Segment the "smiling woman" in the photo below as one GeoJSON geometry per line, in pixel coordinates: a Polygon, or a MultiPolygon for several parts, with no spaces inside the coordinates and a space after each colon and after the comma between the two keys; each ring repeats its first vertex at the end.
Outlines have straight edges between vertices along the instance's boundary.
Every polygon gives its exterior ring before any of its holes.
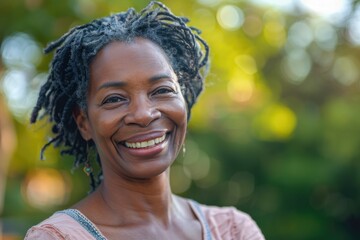
{"type": "Polygon", "coordinates": [[[176,157],[184,141],[186,130],[187,118],[185,101],[181,93],[178,80],[163,50],[154,43],[141,37],[137,37],[131,42],[112,42],[103,48],[94,59],[90,67],[90,83],[87,95],[87,111],[81,110],[75,111],[74,115],[82,137],[87,141],[94,141],[100,157],[104,174],[104,181],[117,181],[115,176],[121,174],[136,179],[142,179],[156,176],[165,171],[176,157]]]}
{"type": "Polygon", "coordinates": [[[29,230],[25,239],[263,239],[261,232],[254,221],[246,214],[230,207],[212,207],[199,204],[192,200],[182,198],[172,194],[169,179],[169,169],[183,145],[191,109],[202,89],[208,65],[208,45],[200,38],[198,29],[186,26],[188,19],[174,15],[160,2],[152,2],[139,14],[132,9],[76,27],[55,42],[49,45],[45,52],[57,49],[50,70],[49,78],[42,88],[30,122],[36,122],[40,111],[44,112],[43,117],[48,117],[53,127],[54,138],[45,145],[43,150],[50,144],[63,147],[62,154],[69,154],[75,156],[75,166],[84,165],[84,171],[90,178],[92,193],[68,209],[57,212],[52,216],[29,230]],[[88,158],[89,153],[95,153],[99,170],[97,177],[93,165],[88,158]]]}

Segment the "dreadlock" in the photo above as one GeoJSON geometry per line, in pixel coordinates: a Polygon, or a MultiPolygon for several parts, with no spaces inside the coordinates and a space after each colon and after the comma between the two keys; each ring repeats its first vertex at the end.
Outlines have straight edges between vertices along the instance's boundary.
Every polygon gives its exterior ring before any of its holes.
{"type": "Polygon", "coordinates": [[[40,118],[47,117],[52,126],[53,138],[44,145],[41,151],[41,159],[46,148],[52,144],[56,147],[63,146],[61,153],[75,156],[74,166],[77,167],[86,162],[89,146],[96,154],[96,161],[101,169],[98,176],[90,175],[90,186],[93,191],[100,182],[102,175],[100,161],[93,142],[87,142],[82,138],[72,115],[73,107],[78,106],[82,109],[87,110],[86,95],[89,82],[90,62],[102,48],[111,42],[116,41],[130,42],[138,37],[145,38],[152,41],[162,48],[169,58],[180,85],[182,93],[187,104],[188,118],[192,107],[203,88],[204,78],[207,72],[209,48],[205,41],[199,36],[200,30],[187,26],[188,18],[174,16],[167,7],[159,2],[152,2],[138,14],[133,8],[110,16],[94,20],[87,24],[75,27],[56,41],[49,44],[44,50],[46,54],[56,49],[52,62],[48,78],[45,84],[41,87],[37,102],[33,110],[30,121],[34,123],[40,118]]]}

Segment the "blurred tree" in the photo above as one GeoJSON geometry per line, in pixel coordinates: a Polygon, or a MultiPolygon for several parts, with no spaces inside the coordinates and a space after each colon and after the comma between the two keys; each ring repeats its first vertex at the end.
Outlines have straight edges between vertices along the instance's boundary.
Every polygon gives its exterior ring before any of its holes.
{"type": "MultiPolygon", "coordinates": [[[[2,216],[4,201],[4,197],[6,182],[7,171],[14,149],[15,151],[16,139],[16,135],[14,131],[14,127],[12,123],[12,118],[8,111],[7,112],[7,107],[1,95],[0,96],[0,217],[2,216]]],[[[0,218],[0,237],[2,234],[2,223],[0,218]]]]}
{"type": "MultiPolygon", "coordinates": [[[[267,239],[358,239],[360,235],[360,161],[359,143],[360,139],[360,112],[355,110],[360,104],[359,84],[360,80],[360,31],[360,1],[343,0],[339,1],[271,1],[195,0],[173,1],[163,1],[177,14],[188,16],[192,24],[203,30],[203,37],[210,43],[212,65],[205,92],[194,109],[190,124],[185,157],[180,155],[171,172],[174,191],[208,204],[233,205],[251,214],[262,228],[267,239]]],[[[2,0],[0,4],[0,39],[1,47],[0,72],[0,88],[14,117],[19,147],[15,153],[9,169],[4,214],[8,231],[14,230],[21,236],[27,228],[55,210],[68,206],[87,193],[87,179],[78,171],[69,176],[68,169],[73,166],[70,158],[59,160],[56,150],[50,149],[46,153],[47,161],[38,162],[39,150],[45,141],[46,127],[39,125],[29,128],[27,122],[29,108],[33,105],[39,86],[45,78],[51,56],[42,56],[40,50],[49,42],[59,37],[71,27],[110,13],[123,10],[131,6],[140,9],[150,1],[78,0],[57,1],[31,0],[2,0]],[[69,187],[60,195],[37,192],[33,189],[62,187],[65,182],[69,187]],[[32,196],[42,196],[48,201],[42,202],[32,196]],[[51,196],[56,196],[63,201],[54,201],[51,196]]]]}

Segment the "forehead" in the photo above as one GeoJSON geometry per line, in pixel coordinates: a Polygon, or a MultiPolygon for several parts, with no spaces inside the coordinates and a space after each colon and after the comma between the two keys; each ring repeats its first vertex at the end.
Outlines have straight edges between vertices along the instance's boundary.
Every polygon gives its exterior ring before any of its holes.
{"type": "Polygon", "coordinates": [[[141,38],[136,38],[130,42],[125,42],[115,41],[108,44],[101,50],[98,53],[93,60],[90,65],[90,70],[92,74],[96,74],[98,71],[102,71],[106,68],[110,68],[119,70],[127,70],[131,69],[136,68],[140,69],[145,67],[151,69],[162,67],[167,68],[171,68],[168,58],[163,50],[156,44],[149,40],[141,38]]]}

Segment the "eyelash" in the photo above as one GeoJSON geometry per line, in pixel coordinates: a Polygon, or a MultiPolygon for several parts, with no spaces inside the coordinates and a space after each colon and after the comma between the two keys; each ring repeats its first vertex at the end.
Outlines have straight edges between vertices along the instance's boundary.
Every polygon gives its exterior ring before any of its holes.
{"type": "Polygon", "coordinates": [[[153,95],[162,94],[166,94],[171,93],[175,94],[177,93],[174,89],[166,87],[161,87],[157,89],[153,92],[153,95]]]}
{"type": "MultiPolygon", "coordinates": [[[[153,91],[152,95],[156,95],[171,94],[177,94],[177,91],[171,88],[165,87],[161,87],[153,91]]],[[[127,100],[123,97],[115,95],[116,96],[110,96],[105,99],[102,103],[102,105],[107,104],[117,103],[122,102],[127,100]]]]}
{"type": "Polygon", "coordinates": [[[126,100],[126,99],[120,96],[111,96],[107,98],[101,103],[103,104],[107,104],[121,102],[126,100]],[[115,102],[114,100],[115,98],[115,102]]]}

